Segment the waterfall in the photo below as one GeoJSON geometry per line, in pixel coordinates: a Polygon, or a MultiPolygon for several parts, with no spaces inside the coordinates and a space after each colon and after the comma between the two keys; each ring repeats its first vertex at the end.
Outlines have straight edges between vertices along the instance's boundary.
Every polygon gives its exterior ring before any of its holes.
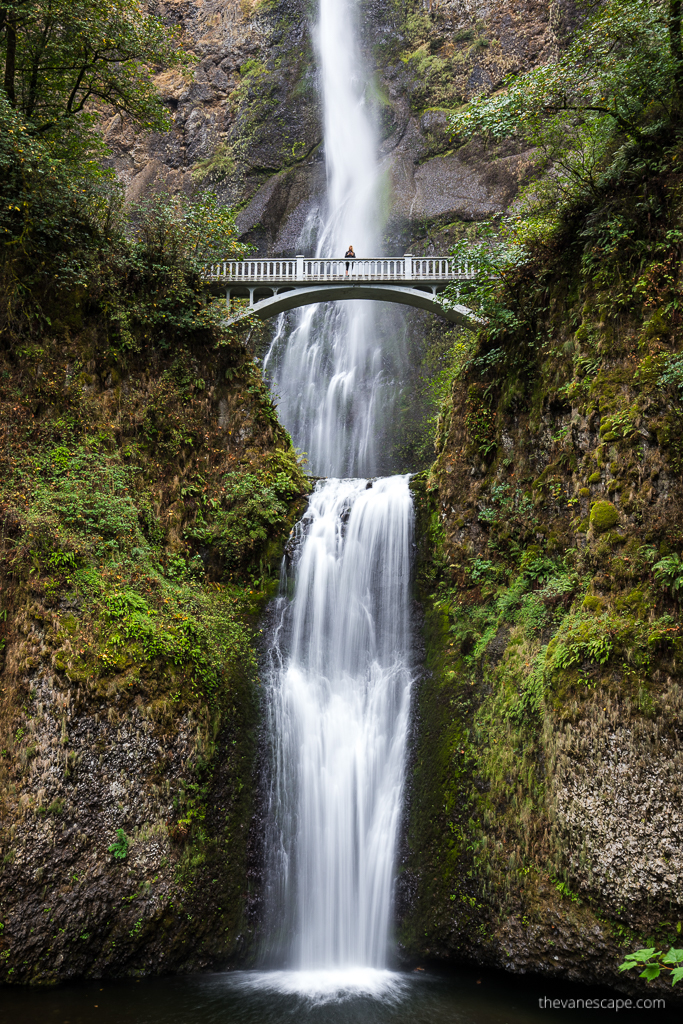
{"type": "MultiPolygon", "coordinates": [[[[306,512],[290,540],[283,566],[280,594],[272,609],[265,698],[272,755],[266,847],[266,956],[271,965],[289,968],[284,986],[322,990],[323,984],[375,991],[386,982],[395,856],[401,809],[411,681],[410,571],[412,558],[413,508],[407,475],[376,479],[338,479],[350,473],[373,475],[377,461],[375,443],[389,405],[384,394],[387,363],[370,302],[350,302],[305,310],[293,332],[282,317],[264,362],[279,394],[279,415],[298,445],[306,449],[314,473],[336,475],[317,483],[306,512]]],[[[350,243],[359,255],[378,251],[376,146],[367,107],[356,38],[354,0],[321,0],[316,36],[324,104],[329,213],[311,218],[319,226],[318,253],[342,255],[350,243]]]]}
{"type": "Polygon", "coordinates": [[[292,967],[302,970],[386,966],[395,848],[401,806],[411,673],[411,653],[409,612],[413,509],[407,476],[399,476],[373,481],[332,479],[318,484],[295,536],[289,575],[295,584],[292,600],[286,596],[287,584],[278,602],[272,645],[268,700],[274,751],[269,870],[270,938],[292,967]]]}
{"type": "MultiPolygon", "coordinates": [[[[390,330],[392,345],[382,344],[378,308],[383,310],[382,320],[387,324],[387,309],[366,301],[347,301],[307,307],[298,314],[295,329],[285,331],[281,326],[266,359],[266,370],[278,395],[278,413],[297,446],[308,454],[310,471],[316,475],[374,475],[379,467],[377,448],[390,417],[391,395],[402,354],[400,332],[390,330]]],[[[313,209],[301,240],[301,253],[341,257],[352,244],[358,257],[380,255],[380,223],[381,191],[374,126],[368,97],[368,80],[364,72],[357,42],[355,0],[319,0],[319,19],[314,34],[319,63],[324,116],[324,141],[328,184],[326,210],[313,209]]]]}

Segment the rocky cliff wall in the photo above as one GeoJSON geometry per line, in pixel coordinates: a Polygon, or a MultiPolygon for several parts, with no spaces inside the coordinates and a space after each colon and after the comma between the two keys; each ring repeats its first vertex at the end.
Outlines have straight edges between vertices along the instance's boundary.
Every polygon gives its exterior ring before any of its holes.
{"type": "Polygon", "coordinates": [[[261,864],[257,799],[257,739],[261,712],[257,672],[258,616],[272,589],[277,560],[307,486],[249,353],[239,344],[217,349],[196,339],[129,350],[113,346],[105,317],[88,314],[88,297],[77,289],[63,304],[43,304],[52,326],[28,342],[0,350],[0,982],[48,984],[69,978],[146,974],[249,962],[257,913],[261,864]]]}
{"type": "MultiPolygon", "coordinates": [[[[324,202],[325,178],[321,115],[311,28],[316,5],[304,0],[212,0],[208,2],[159,3],[152,8],[168,22],[182,25],[184,44],[198,59],[194,72],[184,77],[178,72],[158,75],[159,90],[174,120],[170,134],[138,139],[117,115],[107,127],[107,139],[115,151],[114,165],[131,198],[138,198],[153,182],[163,179],[176,189],[213,188],[225,203],[240,208],[239,225],[262,253],[293,253],[311,207],[324,202]]],[[[509,203],[526,168],[525,155],[508,146],[485,146],[480,140],[455,151],[447,129],[447,114],[477,92],[497,90],[507,75],[543,61],[557,49],[572,24],[573,4],[536,0],[493,4],[471,0],[362,0],[359,11],[367,65],[373,73],[367,97],[376,114],[387,187],[386,247],[393,252],[410,242],[430,245],[426,227],[480,219],[500,211],[509,203]]]]}
{"type": "MultiPolygon", "coordinates": [[[[456,380],[439,424],[436,463],[414,486],[421,517],[421,594],[426,604],[427,675],[419,694],[408,828],[399,887],[400,938],[409,961],[463,959],[521,971],[644,990],[646,985],[616,972],[625,953],[640,947],[679,948],[683,919],[683,817],[680,786],[683,761],[683,695],[680,599],[683,495],[680,322],[674,298],[676,271],[664,281],[661,268],[679,266],[668,232],[678,216],[677,152],[663,156],[659,173],[636,173],[594,208],[582,211],[519,281],[520,330],[483,332],[456,380]],[[616,217],[632,231],[629,243],[609,251],[599,239],[616,217]],[[645,196],[650,214],[637,207],[634,196],[645,196]]],[[[659,991],[676,996],[662,980],[659,991]]]]}

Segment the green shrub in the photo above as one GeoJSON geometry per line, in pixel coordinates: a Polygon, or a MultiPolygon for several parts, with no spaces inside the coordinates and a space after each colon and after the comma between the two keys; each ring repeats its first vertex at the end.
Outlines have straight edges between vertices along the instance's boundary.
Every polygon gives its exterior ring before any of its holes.
{"type": "Polygon", "coordinates": [[[672,983],[672,987],[679,981],[683,980],[683,949],[670,948],[666,954],[653,947],[648,949],[641,949],[627,955],[624,961],[619,967],[620,972],[630,971],[634,968],[643,968],[639,976],[649,981],[655,980],[664,971],[670,973],[672,983]]]}

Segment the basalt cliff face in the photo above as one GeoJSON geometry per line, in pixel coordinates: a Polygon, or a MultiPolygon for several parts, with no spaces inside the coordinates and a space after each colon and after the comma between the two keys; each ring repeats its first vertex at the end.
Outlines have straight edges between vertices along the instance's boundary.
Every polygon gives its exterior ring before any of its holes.
{"type": "Polygon", "coordinates": [[[256,790],[260,695],[257,671],[258,618],[274,587],[271,576],[308,487],[250,354],[240,345],[216,349],[209,340],[177,341],[172,352],[149,345],[132,354],[112,348],[103,317],[86,314],[87,298],[72,294],[66,308],[49,308],[52,326],[33,344],[0,352],[0,981],[46,985],[70,978],[132,975],[198,969],[248,960],[258,913],[260,856],[256,790]]]}
{"type": "MultiPolygon", "coordinates": [[[[616,972],[625,953],[641,947],[678,948],[683,924],[683,695],[680,603],[683,494],[680,321],[673,299],[674,277],[654,286],[656,247],[679,217],[677,150],[662,158],[659,172],[634,173],[596,207],[583,212],[519,282],[525,325],[516,331],[483,332],[444,406],[437,433],[437,460],[414,484],[421,521],[419,587],[426,609],[427,674],[417,699],[410,804],[398,891],[401,942],[408,961],[461,959],[508,969],[653,992],[654,987],[616,972]],[[601,247],[600,231],[621,216],[644,259],[639,271],[629,270],[630,244],[618,253],[601,247]],[[651,217],[636,208],[635,195],[650,197],[659,212],[651,217]]],[[[658,994],[677,997],[660,978],[658,994]]],[[[665,263],[677,267],[677,255],[669,249],[665,263]]]]}
{"type": "MultiPolygon", "coordinates": [[[[173,117],[173,130],[167,135],[138,139],[117,115],[107,127],[107,140],[115,150],[114,164],[132,199],[160,179],[179,189],[211,188],[227,203],[239,208],[239,225],[261,254],[295,252],[311,208],[324,202],[325,174],[321,116],[311,24],[316,14],[311,4],[300,0],[212,0],[208,2],[158,3],[152,8],[169,23],[182,25],[184,46],[198,58],[194,71],[185,77],[178,73],[158,75],[159,90],[173,117]]],[[[525,155],[508,146],[488,147],[478,140],[454,152],[447,128],[447,113],[478,92],[496,90],[507,75],[545,61],[561,44],[575,21],[574,3],[543,0],[493,4],[476,0],[365,0],[358,6],[367,65],[375,70],[365,98],[377,117],[384,173],[387,247],[393,250],[409,243],[429,246],[432,229],[497,214],[509,203],[526,168],[525,155]]]]}

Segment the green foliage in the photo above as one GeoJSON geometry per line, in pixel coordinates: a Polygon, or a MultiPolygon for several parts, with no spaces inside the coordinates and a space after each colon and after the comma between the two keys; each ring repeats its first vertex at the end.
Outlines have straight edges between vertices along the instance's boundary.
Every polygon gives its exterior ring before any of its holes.
{"type": "Polygon", "coordinates": [[[118,333],[118,346],[124,351],[138,351],[148,339],[154,339],[161,348],[172,348],[181,338],[212,337],[216,346],[234,344],[236,333],[225,324],[225,302],[221,299],[207,301],[202,282],[207,265],[219,260],[241,259],[251,247],[237,241],[237,229],[232,211],[220,205],[215,195],[207,193],[193,202],[184,196],[160,195],[142,201],[131,209],[132,233],[119,235],[100,270],[102,309],[118,333]]]}
{"type": "Polygon", "coordinates": [[[657,582],[661,587],[670,591],[673,595],[678,596],[680,592],[683,592],[683,559],[677,554],[673,554],[663,558],[654,564],[653,569],[653,573],[657,582]]]}
{"type": "Polygon", "coordinates": [[[268,474],[249,474],[227,473],[223,479],[223,501],[201,501],[195,523],[185,531],[186,539],[195,544],[213,546],[221,552],[227,566],[236,566],[242,564],[262,548],[272,534],[285,523],[294,489],[291,478],[284,473],[268,474]]]}
{"type": "Polygon", "coordinates": [[[635,414],[634,410],[627,409],[601,418],[601,422],[599,430],[600,437],[606,441],[611,442],[621,439],[626,439],[633,435],[636,429],[634,420],[635,414]]]}
{"type": "Polygon", "coordinates": [[[196,161],[192,168],[192,179],[199,183],[207,181],[219,182],[234,172],[236,165],[231,146],[228,141],[221,142],[210,157],[196,161]]]}
{"type": "MultiPolygon", "coordinates": [[[[190,550],[163,554],[156,545],[162,545],[166,534],[148,504],[138,465],[127,465],[99,439],[87,436],[82,440],[40,450],[4,481],[10,495],[14,483],[20,495],[31,493],[31,503],[21,514],[33,555],[32,571],[57,573],[46,586],[51,600],[61,589],[80,596],[91,632],[88,644],[79,652],[57,656],[58,667],[65,668],[68,660],[70,676],[93,680],[115,678],[132,665],[137,666],[135,675],[124,682],[127,687],[140,686],[139,671],[148,675],[154,664],[165,688],[186,700],[201,697],[213,706],[225,704],[236,673],[253,676],[255,663],[250,630],[243,620],[256,599],[245,585],[212,584],[215,590],[206,589],[204,560],[190,550]]],[[[225,473],[209,495],[201,477],[185,486],[186,500],[191,506],[186,512],[186,537],[201,545],[222,580],[227,567],[251,572],[253,580],[266,569],[263,560],[274,536],[288,528],[292,501],[306,487],[294,454],[276,450],[268,457],[268,470],[225,473]]],[[[21,547],[12,556],[15,573],[28,572],[21,547]]]]}
{"type": "Polygon", "coordinates": [[[128,856],[130,841],[123,829],[119,828],[116,832],[116,838],[108,848],[108,852],[112,853],[115,859],[120,860],[125,860],[128,856]]]}
{"type": "Polygon", "coordinates": [[[490,579],[494,579],[498,576],[499,570],[493,561],[483,559],[477,556],[467,568],[467,573],[472,583],[476,585],[490,579]]]}
{"type": "Polygon", "coordinates": [[[548,654],[549,670],[567,669],[585,662],[601,665],[606,664],[612,654],[614,647],[614,640],[608,625],[600,621],[585,617],[579,614],[567,617],[560,629],[549,645],[548,654]]]}
{"type": "Polygon", "coordinates": [[[592,7],[586,20],[558,58],[508,81],[505,91],[491,98],[481,95],[451,118],[451,129],[463,139],[476,132],[500,138],[514,134],[534,148],[537,170],[552,169],[552,174],[528,186],[527,202],[542,230],[557,222],[557,215],[582,196],[594,196],[632,155],[634,148],[645,147],[668,130],[678,117],[683,67],[681,60],[681,26],[667,0],[608,0],[592,7]]]}
{"type": "Polygon", "coordinates": [[[556,891],[565,899],[567,899],[574,903],[581,904],[581,900],[579,896],[570,889],[564,881],[553,879],[556,891]]]}
{"type": "Polygon", "coordinates": [[[119,111],[140,130],[164,130],[168,120],[152,78],[162,68],[185,66],[193,61],[178,44],[176,30],[168,30],[136,0],[114,3],[86,0],[68,6],[58,0],[47,7],[24,0],[0,9],[0,44],[5,46],[5,92],[0,91],[0,236],[4,242],[0,259],[0,334],[14,343],[49,322],[51,299],[76,306],[87,296],[108,323],[120,353],[134,352],[150,342],[162,348],[195,339],[220,345],[238,344],[238,329],[226,327],[224,302],[210,300],[203,279],[207,262],[241,257],[249,248],[239,243],[232,213],[209,194],[193,201],[184,196],[157,195],[124,212],[123,192],[113,172],[104,168],[101,129],[107,109],[119,111]]]}
{"type": "Polygon", "coordinates": [[[639,976],[649,981],[655,980],[664,972],[670,975],[673,986],[683,979],[683,949],[675,949],[671,947],[667,953],[652,947],[647,949],[640,949],[628,954],[618,968],[620,972],[629,971],[633,969],[642,969],[639,976]]]}
{"type": "MultiPolygon", "coordinates": [[[[463,304],[475,310],[480,317],[481,325],[496,333],[513,331],[524,325],[526,320],[519,303],[519,274],[529,264],[530,254],[522,234],[522,226],[518,219],[510,217],[501,225],[493,221],[483,222],[477,225],[475,238],[463,238],[454,245],[450,252],[453,267],[456,272],[461,268],[471,275],[468,279],[450,284],[440,296],[440,300],[447,308],[463,304]]],[[[488,363],[496,358],[488,355],[488,363]]]]}
{"type": "MultiPolygon", "coordinates": [[[[507,532],[512,529],[531,529],[539,524],[533,500],[522,488],[505,483],[491,485],[488,505],[483,503],[478,513],[479,522],[488,524],[489,528],[497,527],[499,531],[507,532]]],[[[554,563],[550,559],[539,557],[524,565],[526,575],[534,579],[539,579],[549,571],[554,571],[554,563]]]]}
{"type": "Polygon", "coordinates": [[[683,396],[683,354],[676,354],[668,357],[665,368],[657,380],[660,387],[673,386],[678,390],[680,396],[683,396]]]}
{"type": "Polygon", "coordinates": [[[74,553],[70,551],[60,551],[52,552],[48,560],[49,565],[58,571],[73,570],[76,568],[76,557],[74,553]]]}
{"type": "Polygon", "coordinates": [[[428,106],[454,107],[462,100],[453,84],[452,61],[430,52],[427,46],[423,44],[403,59],[414,78],[414,85],[410,92],[410,102],[413,110],[419,111],[428,106]]]}
{"type": "Polygon", "coordinates": [[[46,807],[39,807],[38,813],[42,816],[50,815],[55,816],[63,813],[65,802],[63,798],[57,798],[46,807]]]}
{"type": "Polygon", "coordinates": [[[32,304],[22,310],[18,299],[30,297],[30,287],[39,282],[73,287],[87,283],[87,251],[93,246],[93,238],[107,220],[111,197],[117,193],[117,189],[95,163],[87,160],[71,163],[55,154],[53,146],[43,138],[31,136],[29,127],[0,91],[0,237],[3,243],[2,261],[7,269],[3,286],[9,289],[13,301],[3,310],[0,306],[0,332],[17,319],[41,320],[39,312],[32,304]]]}
{"type": "Polygon", "coordinates": [[[146,601],[138,594],[132,591],[120,591],[107,596],[106,603],[109,618],[112,620],[122,619],[132,614],[137,613],[145,615],[155,614],[149,609],[146,601]]]}
{"type": "Polygon", "coordinates": [[[178,44],[179,30],[168,29],[157,16],[150,15],[139,0],[78,0],[53,0],[47,5],[31,0],[18,0],[5,5],[0,23],[0,52],[4,57],[4,85],[7,99],[24,116],[32,133],[48,137],[51,133],[59,150],[86,151],[95,144],[91,129],[101,121],[104,111],[125,113],[138,130],[165,130],[169,122],[153,82],[153,73],[160,68],[189,66],[193,61],[178,44]]]}

